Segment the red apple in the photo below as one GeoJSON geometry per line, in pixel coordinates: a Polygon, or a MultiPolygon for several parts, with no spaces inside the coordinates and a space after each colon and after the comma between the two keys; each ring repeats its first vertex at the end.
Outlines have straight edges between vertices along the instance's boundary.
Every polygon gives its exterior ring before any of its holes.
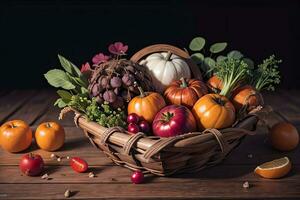
{"type": "Polygon", "coordinates": [[[156,115],[152,125],[153,133],[155,135],[162,137],[170,137],[179,135],[190,132],[196,131],[196,122],[194,117],[190,110],[186,107],[181,105],[171,105],[164,108],[159,112],[156,115]]]}
{"type": "Polygon", "coordinates": [[[41,156],[37,154],[34,154],[30,153],[25,155],[21,158],[21,160],[19,166],[20,170],[25,174],[29,176],[35,176],[39,175],[42,171],[44,166],[44,162],[41,156]]]}

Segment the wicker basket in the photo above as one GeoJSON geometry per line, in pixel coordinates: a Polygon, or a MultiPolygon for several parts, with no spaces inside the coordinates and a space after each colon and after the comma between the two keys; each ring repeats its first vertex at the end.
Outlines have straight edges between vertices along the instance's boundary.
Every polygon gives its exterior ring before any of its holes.
{"type": "MultiPolygon", "coordinates": [[[[107,128],[103,127],[96,123],[87,120],[84,115],[70,108],[65,108],[62,113],[72,110],[75,112],[74,122],[78,127],[82,128],[85,134],[93,145],[101,150],[115,163],[133,170],[140,170],[146,173],[149,172],[161,176],[168,176],[177,173],[194,173],[204,168],[218,164],[236,147],[240,144],[241,140],[247,135],[254,134],[258,120],[257,114],[259,109],[257,109],[253,112],[237,122],[230,128],[220,130],[214,129],[207,129],[202,132],[194,132],[170,138],[163,138],[148,136],[140,132],[134,135],[129,135],[125,130],[120,127],[107,128]]],[[[137,62],[149,54],[155,52],[170,51],[186,60],[195,78],[202,79],[201,74],[198,68],[190,59],[189,55],[184,51],[173,46],[160,44],[147,47],[136,53],[130,60],[137,62]]]]}

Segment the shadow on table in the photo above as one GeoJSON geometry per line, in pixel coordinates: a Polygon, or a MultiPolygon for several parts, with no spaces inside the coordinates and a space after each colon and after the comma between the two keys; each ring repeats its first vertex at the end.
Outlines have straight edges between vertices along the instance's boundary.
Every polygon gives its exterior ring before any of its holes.
{"type": "Polygon", "coordinates": [[[68,151],[80,148],[92,146],[88,140],[89,139],[83,138],[85,139],[79,138],[74,138],[76,139],[68,140],[66,141],[64,145],[60,150],[61,151],[68,151]]]}

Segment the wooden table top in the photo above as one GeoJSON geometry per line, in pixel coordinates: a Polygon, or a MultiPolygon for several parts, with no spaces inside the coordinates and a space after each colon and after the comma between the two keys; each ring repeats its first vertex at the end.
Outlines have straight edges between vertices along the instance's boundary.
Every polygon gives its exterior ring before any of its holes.
{"type": "MultiPolygon", "coordinates": [[[[79,156],[83,158],[89,163],[90,169],[97,177],[88,178],[88,173],[76,173],[70,167],[67,159],[63,158],[61,162],[51,159],[51,153],[41,150],[34,144],[24,152],[13,154],[0,150],[0,199],[64,199],[64,192],[68,189],[74,192],[70,199],[112,199],[116,198],[129,199],[255,199],[300,199],[300,148],[288,153],[279,152],[271,148],[266,139],[266,131],[261,128],[255,136],[247,136],[240,146],[236,148],[222,164],[204,170],[197,174],[189,175],[178,175],[174,177],[163,177],[147,176],[144,184],[135,185],[131,183],[130,178],[132,171],[115,165],[98,150],[91,145],[80,129],[75,127],[71,114],[60,122],[66,129],[66,141],[64,147],[55,153],[60,156],[79,156]],[[289,175],[281,179],[269,180],[261,178],[252,173],[257,164],[287,155],[293,163],[293,168],[289,175]],[[44,172],[48,174],[50,179],[45,180],[40,177],[28,177],[21,174],[18,165],[21,156],[29,152],[38,153],[43,157],[47,167],[44,172]],[[242,184],[247,180],[251,188],[244,189],[242,184]]],[[[50,120],[57,121],[59,109],[52,106],[57,96],[53,90],[26,90],[24,91],[0,91],[0,124],[6,121],[14,119],[21,119],[32,125],[33,131],[39,123],[50,120]]],[[[300,91],[281,91],[274,93],[265,93],[264,97],[266,102],[296,125],[299,131],[300,125],[300,91]]],[[[275,116],[271,118],[271,123],[277,120],[275,116]]]]}

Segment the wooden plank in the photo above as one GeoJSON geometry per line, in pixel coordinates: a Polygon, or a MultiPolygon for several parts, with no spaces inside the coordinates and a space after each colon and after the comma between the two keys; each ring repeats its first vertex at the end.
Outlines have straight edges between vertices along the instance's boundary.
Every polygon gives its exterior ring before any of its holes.
{"type": "Polygon", "coordinates": [[[19,109],[33,96],[38,92],[35,90],[23,90],[21,91],[14,91],[0,98],[0,124],[4,123],[7,119],[8,117],[19,109]]]}
{"type": "Polygon", "coordinates": [[[51,159],[51,154],[54,153],[60,156],[79,156],[87,160],[90,165],[112,165],[111,161],[99,150],[92,146],[89,141],[84,135],[81,129],[73,127],[67,128],[66,126],[65,130],[66,134],[66,140],[64,146],[59,150],[55,152],[49,152],[39,149],[35,143],[32,144],[30,148],[20,153],[16,153],[14,154],[6,152],[0,149],[0,165],[18,165],[20,157],[24,154],[31,152],[40,154],[49,165],[68,165],[69,163],[65,160],[59,163],[51,159]]]}
{"type": "Polygon", "coordinates": [[[286,183],[278,181],[269,181],[261,180],[251,182],[252,186],[251,188],[246,189],[242,187],[243,182],[237,181],[226,181],[226,183],[221,181],[212,180],[210,181],[197,181],[183,184],[165,183],[151,183],[135,185],[136,184],[0,184],[0,196],[5,199],[60,199],[64,198],[64,192],[68,189],[75,192],[71,199],[183,199],[181,198],[190,199],[289,199],[299,199],[300,195],[300,181],[295,181],[286,183]]]}
{"type": "MultiPolygon", "coordinates": [[[[43,184],[64,183],[115,183],[131,183],[130,178],[132,172],[128,169],[117,166],[90,166],[88,172],[84,173],[78,173],[73,171],[70,166],[46,166],[42,174],[36,177],[31,177],[23,175],[20,171],[18,166],[0,166],[0,184],[9,183],[39,183],[43,184]],[[49,180],[41,179],[41,176],[47,172],[49,176],[49,180]],[[93,178],[89,178],[87,174],[92,171],[96,176],[93,178]]],[[[214,180],[223,182],[232,181],[237,181],[241,182],[246,181],[263,181],[264,179],[253,173],[256,166],[252,165],[243,165],[237,166],[219,165],[221,166],[208,168],[197,173],[191,174],[185,174],[175,175],[171,177],[158,177],[151,174],[144,175],[146,176],[145,182],[158,183],[181,183],[183,184],[198,181],[207,181],[214,180]]],[[[295,181],[299,181],[300,177],[300,165],[294,165],[292,171],[285,177],[274,181],[286,182],[295,181]]],[[[264,180],[267,181],[272,181],[270,180],[264,180]]]]}
{"type": "Polygon", "coordinates": [[[53,104],[52,103],[56,98],[57,97],[53,95],[53,91],[45,90],[41,90],[43,91],[38,91],[37,94],[31,97],[28,102],[19,109],[14,113],[7,118],[7,120],[20,119],[24,120],[25,121],[30,125],[31,125],[40,117],[50,108],[53,104]]]}
{"type": "MultiPolygon", "coordinates": [[[[281,114],[290,121],[295,124],[300,124],[299,115],[300,108],[299,106],[292,103],[289,98],[288,99],[286,95],[282,95],[285,93],[283,91],[279,90],[280,91],[272,92],[264,92],[263,95],[265,102],[266,105],[271,105],[273,109],[281,114]]],[[[272,113],[268,116],[269,121],[267,121],[271,124],[275,123],[279,121],[283,121],[281,120],[283,119],[272,113]]]]}

